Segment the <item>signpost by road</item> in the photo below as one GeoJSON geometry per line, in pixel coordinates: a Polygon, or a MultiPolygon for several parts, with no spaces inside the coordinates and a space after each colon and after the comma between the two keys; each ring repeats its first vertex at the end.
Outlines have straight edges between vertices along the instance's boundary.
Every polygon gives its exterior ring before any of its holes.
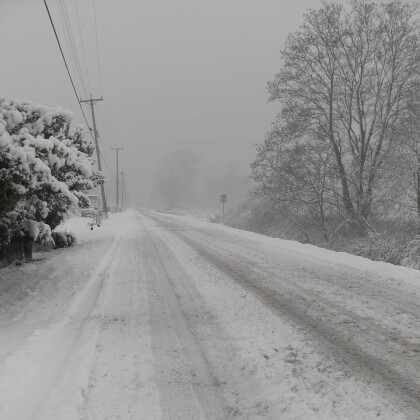
{"type": "Polygon", "coordinates": [[[225,203],[227,200],[227,194],[222,194],[220,197],[220,201],[222,204],[222,224],[224,224],[224,217],[225,203]]]}

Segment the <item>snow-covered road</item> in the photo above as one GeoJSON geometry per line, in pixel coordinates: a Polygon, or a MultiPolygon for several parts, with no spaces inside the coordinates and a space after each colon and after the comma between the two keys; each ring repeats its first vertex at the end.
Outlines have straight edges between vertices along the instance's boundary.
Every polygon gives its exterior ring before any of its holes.
{"type": "Polygon", "coordinates": [[[241,231],[191,218],[135,210],[113,216],[102,228],[89,231],[82,219],[70,219],[68,228],[80,232],[81,243],[74,248],[42,254],[42,259],[32,263],[0,270],[0,419],[242,419],[363,418],[414,419],[420,416],[420,272],[300,244],[241,231]]]}

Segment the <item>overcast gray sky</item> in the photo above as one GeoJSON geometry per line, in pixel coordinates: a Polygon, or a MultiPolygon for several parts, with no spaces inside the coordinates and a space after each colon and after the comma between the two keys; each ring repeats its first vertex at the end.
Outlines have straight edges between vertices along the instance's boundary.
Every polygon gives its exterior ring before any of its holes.
{"type": "MultiPolygon", "coordinates": [[[[255,155],[253,144],[261,142],[279,110],[279,104],[267,104],[266,84],[281,67],[280,51],[289,32],[297,30],[307,9],[320,7],[319,0],[226,0],[222,1],[186,0],[95,0],[100,65],[98,67],[93,0],[65,0],[87,91],[95,97],[103,95],[104,101],[96,106],[102,151],[111,171],[115,174],[114,154],[110,149],[115,143],[125,148],[120,154],[120,166],[129,174],[128,183],[132,204],[142,204],[147,201],[155,168],[164,152],[185,149],[197,153],[203,165],[218,171],[235,162],[243,173],[249,173],[249,165],[255,155]],[[81,41],[77,11],[80,17],[81,41]],[[84,46],[86,63],[83,56],[84,46]]],[[[0,0],[0,45],[1,57],[0,90],[8,97],[27,99],[47,105],[59,105],[74,112],[76,122],[83,122],[42,0],[0,0]]],[[[71,62],[58,7],[61,0],[47,0],[67,57],[71,62]]],[[[71,66],[81,96],[85,96],[83,87],[71,66]]],[[[112,176],[105,167],[104,172],[112,185],[112,176]]]]}

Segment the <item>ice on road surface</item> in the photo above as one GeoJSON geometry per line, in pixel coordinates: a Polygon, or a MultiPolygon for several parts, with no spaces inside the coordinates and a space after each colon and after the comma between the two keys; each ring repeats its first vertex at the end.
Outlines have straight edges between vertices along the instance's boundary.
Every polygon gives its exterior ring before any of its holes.
{"type": "Polygon", "coordinates": [[[0,269],[0,420],[157,419],[415,419],[420,417],[420,272],[297,243],[267,237],[187,217],[144,211],[129,210],[112,216],[101,227],[89,230],[86,219],[74,217],[64,226],[80,238],[76,247],[35,254],[36,262],[0,269]]]}

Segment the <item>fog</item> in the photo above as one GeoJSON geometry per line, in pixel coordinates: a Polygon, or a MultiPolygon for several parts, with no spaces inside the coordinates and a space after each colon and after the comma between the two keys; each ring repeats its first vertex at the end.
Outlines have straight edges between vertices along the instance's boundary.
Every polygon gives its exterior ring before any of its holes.
{"type": "MultiPolygon", "coordinates": [[[[90,0],[65,1],[83,78],[83,82],[72,60],[59,11],[60,1],[48,0],[48,4],[80,97],[104,97],[95,106],[109,204],[115,201],[115,154],[110,147],[117,145],[125,148],[120,153],[119,169],[126,172],[127,199],[132,206],[158,205],[157,183],[161,182],[171,155],[188,155],[195,162],[190,171],[186,168],[177,194],[181,196],[194,186],[194,195],[187,200],[192,206],[217,207],[220,193],[228,193],[228,205],[235,205],[246,199],[249,166],[255,154],[253,144],[261,142],[279,110],[279,104],[267,103],[266,84],[281,67],[280,51],[288,33],[297,30],[307,7],[318,7],[319,2],[314,0],[240,1],[229,0],[219,1],[119,1],[101,0],[94,3],[90,0]]],[[[0,46],[2,61],[0,88],[4,95],[53,106],[58,105],[73,112],[77,124],[84,122],[61,57],[43,1],[0,0],[0,46]]],[[[90,123],[90,109],[84,104],[84,109],[90,123]]]]}

